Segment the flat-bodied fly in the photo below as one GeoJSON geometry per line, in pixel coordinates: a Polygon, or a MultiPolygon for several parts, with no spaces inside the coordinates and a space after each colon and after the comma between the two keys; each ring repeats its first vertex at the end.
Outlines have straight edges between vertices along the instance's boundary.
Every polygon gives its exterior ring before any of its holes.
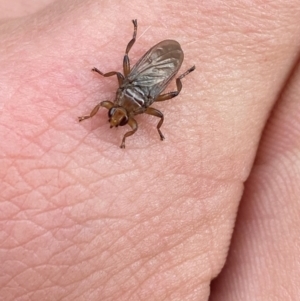
{"type": "Polygon", "coordinates": [[[182,88],[182,79],[196,68],[193,66],[176,79],[177,91],[174,91],[162,94],[169,83],[179,70],[183,61],[184,55],[180,45],[176,40],[164,40],[157,44],[147,51],[141,59],[131,68],[128,53],[136,40],[137,30],[137,20],[133,20],[134,30],[133,37],[127,46],[123,61],[123,71],[124,75],[119,72],[114,71],[106,73],[103,73],[95,67],[91,70],[105,77],[117,76],[119,85],[114,102],[108,101],[103,101],[96,105],[89,115],[79,117],[79,122],[92,117],[98,112],[100,107],[108,108],[108,114],[110,127],[116,127],[128,124],[131,128],[123,137],[120,147],[125,149],[125,142],[126,138],[134,134],[138,130],[138,125],[133,116],[144,113],[158,117],[160,120],[157,125],[157,129],[162,141],[164,137],[160,129],[164,120],[164,115],[158,110],[152,107],[153,102],[164,101],[176,97],[180,92],[182,88]]]}

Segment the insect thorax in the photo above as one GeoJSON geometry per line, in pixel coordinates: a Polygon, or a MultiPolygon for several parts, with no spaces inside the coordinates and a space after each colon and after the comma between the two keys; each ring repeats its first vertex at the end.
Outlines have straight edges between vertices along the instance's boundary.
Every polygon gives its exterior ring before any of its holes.
{"type": "Polygon", "coordinates": [[[145,96],[143,92],[139,87],[131,85],[127,85],[126,88],[122,87],[118,89],[115,103],[119,106],[124,107],[127,111],[130,115],[130,113],[137,114],[144,112],[144,111],[149,105],[148,106],[149,101],[147,96],[145,96]]]}

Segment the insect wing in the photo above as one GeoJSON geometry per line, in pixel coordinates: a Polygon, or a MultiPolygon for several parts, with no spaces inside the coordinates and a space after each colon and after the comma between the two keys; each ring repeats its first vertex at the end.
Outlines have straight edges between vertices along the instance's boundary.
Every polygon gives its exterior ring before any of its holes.
{"type": "Polygon", "coordinates": [[[128,76],[128,80],[132,85],[137,86],[148,96],[154,100],[166,87],[168,83],[176,74],[181,66],[184,56],[184,55],[179,43],[173,40],[164,40],[151,48],[135,65],[128,76]]]}

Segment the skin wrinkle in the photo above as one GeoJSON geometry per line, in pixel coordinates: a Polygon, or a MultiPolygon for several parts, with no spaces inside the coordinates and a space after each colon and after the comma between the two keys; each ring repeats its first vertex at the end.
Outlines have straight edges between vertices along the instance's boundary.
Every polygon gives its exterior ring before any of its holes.
{"type": "MultiPolygon", "coordinates": [[[[291,184],[287,182],[288,180],[289,179],[285,179],[285,170],[283,170],[283,168],[286,169],[285,164],[282,164],[277,162],[275,163],[279,164],[277,168],[272,168],[271,172],[275,172],[273,173],[277,176],[276,177],[274,180],[274,184],[276,181],[277,185],[280,185],[281,189],[283,188],[287,189],[291,184]],[[282,186],[283,185],[285,186],[282,186]]],[[[270,188],[269,190],[268,188],[269,194],[269,195],[277,199],[277,196],[276,191],[275,191],[270,188]]],[[[265,183],[270,186],[271,186],[269,182],[267,180],[265,183]]],[[[268,171],[267,175],[266,173],[266,178],[268,178],[268,175],[270,171],[268,171]]],[[[286,204],[284,203],[286,202],[282,201],[282,205],[286,204]]],[[[266,212],[268,211],[266,210],[265,210],[266,212]]],[[[276,161],[278,161],[277,159],[276,161]]],[[[268,210],[270,210],[269,208],[268,210]]],[[[274,212],[273,213],[274,215],[274,212]]]]}
{"type": "MultiPolygon", "coordinates": [[[[183,244],[183,241],[181,241],[180,244],[183,244]]],[[[175,246],[176,246],[175,244],[172,248],[175,246]]],[[[185,262],[187,260],[182,261],[185,262]]],[[[144,264],[145,264],[145,263],[144,262],[144,264]]]]}
{"type": "MultiPolygon", "coordinates": [[[[147,284],[147,281],[154,277],[156,272],[153,272],[149,274],[149,271],[148,273],[148,277],[143,280],[144,281],[139,281],[139,286],[143,286],[143,284],[147,284]]],[[[130,297],[133,296],[133,294],[137,292],[137,288],[136,290],[134,290],[129,294],[128,298],[132,298],[130,297]]],[[[173,295],[176,291],[176,288],[172,293],[173,295]]],[[[167,270],[163,271],[166,272],[167,272],[167,270]]],[[[133,275],[135,275],[134,273],[133,275]]],[[[177,288],[178,290],[178,287],[177,288]]]]}
{"type": "MultiPolygon", "coordinates": [[[[140,280],[139,283],[140,287],[143,283],[146,283],[149,279],[153,278],[153,277],[158,271],[153,272],[149,274],[149,270],[148,273],[148,277],[143,280],[142,283],[140,280]]],[[[129,295],[131,295],[136,291],[134,291],[129,295]]],[[[164,271],[167,272],[167,271],[168,270],[164,271]]],[[[133,277],[135,275],[134,273],[133,277]]]]}

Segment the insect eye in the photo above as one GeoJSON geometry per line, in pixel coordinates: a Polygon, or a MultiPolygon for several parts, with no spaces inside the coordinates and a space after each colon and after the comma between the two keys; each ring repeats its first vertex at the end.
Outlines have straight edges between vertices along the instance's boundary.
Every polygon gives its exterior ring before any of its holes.
{"type": "Polygon", "coordinates": [[[128,121],[128,117],[127,116],[123,116],[120,121],[119,125],[122,126],[126,125],[128,121]]]}
{"type": "Polygon", "coordinates": [[[114,115],[115,111],[115,108],[111,108],[110,110],[109,108],[108,114],[109,119],[110,118],[114,115]]]}

